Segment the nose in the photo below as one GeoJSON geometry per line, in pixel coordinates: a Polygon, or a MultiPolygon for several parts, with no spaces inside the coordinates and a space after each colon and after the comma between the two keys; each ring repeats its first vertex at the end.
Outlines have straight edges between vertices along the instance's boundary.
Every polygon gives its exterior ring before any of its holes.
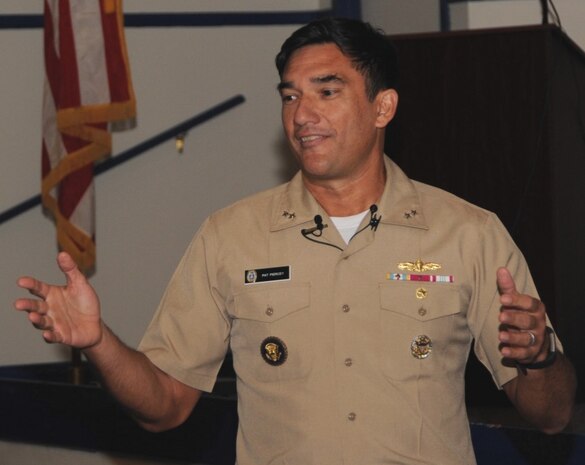
{"type": "Polygon", "coordinates": [[[307,124],[311,123],[315,124],[319,122],[319,114],[315,104],[312,100],[305,95],[297,100],[297,104],[295,105],[294,114],[293,116],[295,125],[299,126],[303,126],[307,124]]]}

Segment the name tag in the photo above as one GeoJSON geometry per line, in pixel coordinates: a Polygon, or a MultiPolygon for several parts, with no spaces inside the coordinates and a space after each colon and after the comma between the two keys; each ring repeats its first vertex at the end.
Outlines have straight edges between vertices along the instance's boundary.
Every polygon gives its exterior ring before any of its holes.
{"type": "Polygon", "coordinates": [[[257,269],[246,270],[245,273],[244,282],[247,286],[247,284],[252,284],[266,282],[279,281],[283,281],[290,280],[291,274],[290,266],[280,266],[282,267],[277,267],[257,269]]]}

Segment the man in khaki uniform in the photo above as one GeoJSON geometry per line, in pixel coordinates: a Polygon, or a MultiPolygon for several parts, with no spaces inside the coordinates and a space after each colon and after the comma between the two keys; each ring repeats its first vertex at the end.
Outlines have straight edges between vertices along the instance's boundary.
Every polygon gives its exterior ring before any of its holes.
{"type": "Polygon", "coordinates": [[[441,190],[410,180],[383,153],[384,129],[395,113],[398,101],[394,52],[385,37],[361,22],[329,19],[315,22],[298,30],[285,42],[277,59],[284,131],[302,170],[291,182],[243,200],[212,215],[204,222],[178,267],[138,351],[125,347],[101,321],[97,296],[66,254],[59,255],[59,265],[69,280],[66,287],[51,286],[32,278],[21,278],[18,284],[39,298],[17,300],[15,308],[29,312],[29,320],[43,332],[44,340],[78,346],[101,372],[107,387],[146,429],[158,432],[184,422],[203,391],[210,391],[228,347],[232,350],[238,385],[240,423],[237,450],[239,464],[470,464],[475,463],[465,410],[463,374],[472,339],[476,353],[522,414],[545,432],[562,431],[571,417],[575,385],[573,369],[560,350],[521,254],[494,215],[441,190]]]}

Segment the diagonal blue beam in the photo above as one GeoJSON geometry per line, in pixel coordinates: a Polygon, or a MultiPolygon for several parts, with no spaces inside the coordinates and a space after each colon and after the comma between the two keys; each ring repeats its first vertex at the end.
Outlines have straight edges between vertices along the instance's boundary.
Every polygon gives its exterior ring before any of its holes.
{"type": "MultiPolygon", "coordinates": [[[[153,137],[148,139],[113,157],[109,158],[105,161],[95,166],[94,173],[96,176],[105,172],[136,157],[160,144],[185,132],[245,102],[245,97],[239,94],[212,107],[205,111],[186,120],[181,123],[170,128],[153,137]]],[[[41,195],[36,195],[0,213],[0,225],[41,204],[41,195]]]]}

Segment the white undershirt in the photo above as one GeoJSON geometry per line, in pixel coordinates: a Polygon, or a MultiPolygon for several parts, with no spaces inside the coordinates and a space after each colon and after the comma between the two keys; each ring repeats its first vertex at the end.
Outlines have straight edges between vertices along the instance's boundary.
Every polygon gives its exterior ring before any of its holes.
{"type": "Polygon", "coordinates": [[[354,234],[355,234],[362,220],[369,211],[370,210],[365,211],[355,215],[342,217],[330,217],[333,223],[346,243],[347,245],[354,234]]]}

